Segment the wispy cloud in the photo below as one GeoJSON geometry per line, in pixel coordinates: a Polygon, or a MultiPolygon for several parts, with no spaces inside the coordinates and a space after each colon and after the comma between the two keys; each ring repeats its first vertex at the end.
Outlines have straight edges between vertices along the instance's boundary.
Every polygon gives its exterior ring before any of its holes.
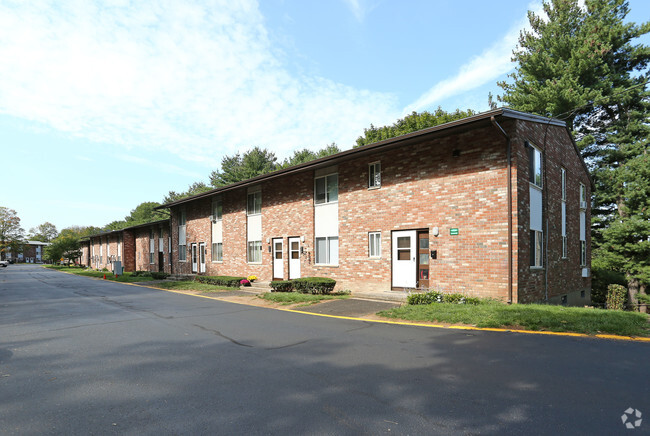
{"type": "MultiPolygon", "coordinates": [[[[522,29],[529,29],[529,23],[526,15],[513,25],[505,35],[482,53],[461,67],[456,75],[439,82],[421,96],[413,103],[404,108],[404,115],[413,111],[420,111],[437,107],[440,101],[480,87],[488,83],[492,83],[498,78],[514,69],[514,64],[511,60],[513,51],[517,46],[519,34],[522,29]]],[[[542,12],[541,5],[532,3],[528,8],[538,14],[542,12]]]]}
{"type": "Polygon", "coordinates": [[[132,2],[122,1],[106,2],[92,1],[70,2],[36,0],[28,2],[12,1],[0,3],[0,113],[39,122],[64,132],[101,143],[119,144],[126,148],[164,149],[186,160],[213,165],[223,154],[258,145],[266,146],[283,155],[298,147],[310,146],[319,147],[333,141],[345,147],[352,144],[362,125],[395,119],[396,99],[394,95],[351,88],[324,78],[292,76],[275,55],[256,2],[252,0],[193,2],[165,1],[132,2]]]}
{"type": "Polygon", "coordinates": [[[155,168],[160,171],[172,174],[175,174],[188,177],[192,179],[198,179],[203,177],[204,175],[191,171],[189,171],[179,166],[162,162],[156,160],[148,159],[126,154],[118,154],[116,158],[125,162],[138,164],[139,165],[143,165],[155,168]]]}

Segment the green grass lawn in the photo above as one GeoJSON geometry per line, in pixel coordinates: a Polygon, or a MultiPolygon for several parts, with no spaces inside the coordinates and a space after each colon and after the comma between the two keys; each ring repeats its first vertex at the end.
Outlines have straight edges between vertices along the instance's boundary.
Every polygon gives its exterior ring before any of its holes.
{"type": "Polygon", "coordinates": [[[304,303],[300,306],[305,306],[318,303],[325,300],[342,299],[350,298],[350,294],[334,294],[324,295],[320,294],[316,295],[310,294],[306,294],[295,292],[270,292],[259,295],[259,298],[287,305],[299,303],[304,303]]]}
{"type": "Polygon", "coordinates": [[[521,304],[507,305],[499,303],[488,303],[476,305],[465,305],[442,303],[436,303],[428,305],[409,305],[381,312],[377,314],[384,317],[414,321],[423,321],[455,324],[460,323],[479,327],[498,328],[516,327],[531,330],[561,332],[572,332],[590,334],[610,334],[628,336],[650,336],[650,326],[648,315],[640,313],[598,309],[532,304],[521,304]]]}
{"type": "Polygon", "coordinates": [[[239,288],[220,286],[213,285],[191,281],[168,281],[156,284],[155,286],[160,288],[172,290],[180,290],[197,291],[205,293],[229,291],[238,290],[239,288]]]}
{"type": "Polygon", "coordinates": [[[106,275],[106,280],[131,283],[134,282],[141,282],[152,281],[153,277],[140,277],[142,276],[133,277],[129,271],[116,278],[115,275],[110,272],[99,271],[77,267],[66,267],[50,265],[46,266],[46,268],[53,269],[59,271],[71,273],[77,275],[89,277],[102,278],[106,275]]]}

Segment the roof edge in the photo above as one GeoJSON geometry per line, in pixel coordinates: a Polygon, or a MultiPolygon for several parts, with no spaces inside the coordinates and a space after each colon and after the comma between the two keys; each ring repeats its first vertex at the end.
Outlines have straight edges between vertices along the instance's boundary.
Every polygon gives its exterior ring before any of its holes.
{"type": "Polygon", "coordinates": [[[483,112],[464,118],[380,141],[360,147],[354,148],[301,164],[278,170],[228,185],[190,196],[158,206],[154,210],[167,209],[182,204],[212,196],[224,192],[257,184],[267,180],[290,174],[319,168],[354,155],[375,151],[414,138],[440,132],[484,120],[489,119],[494,116],[501,116],[514,119],[566,127],[566,123],[560,120],[510,109],[503,107],[483,112]]]}

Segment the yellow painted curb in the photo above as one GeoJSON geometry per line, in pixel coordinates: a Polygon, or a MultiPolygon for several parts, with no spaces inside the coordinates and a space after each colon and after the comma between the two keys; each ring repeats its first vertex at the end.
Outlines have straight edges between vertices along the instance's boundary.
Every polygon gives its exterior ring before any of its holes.
{"type": "MultiPolygon", "coordinates": [[[[252,305],[241,302],[230,302],[217,297],[198,295],[193,293],[160,288],[153,286],[142,284],[111,281],[116,283],[149,288],[167,292],[221,301],[225,301],[234,304],[239,304],[253,307],[264,308],[306,315],[340,319],[386,324],[423,327],[447,329],[460,330],[503,332],[542,335],[574,337],[606,339],[650,343],[650,337],[634,337],[605,334],[590,335],[581,333],[540,331],[522,330],[502,328],[483,328],[471,326],[428,324],[416,322],[381,320],[376,320],[354,317],[314,313],[291,309],[275,308],[252,305]]],[[[100,280],[104,279],[84,276],[90,278],[100,280]]],[[[58,271],[69,274],[77,275],[73,273],[58,271]]]]}

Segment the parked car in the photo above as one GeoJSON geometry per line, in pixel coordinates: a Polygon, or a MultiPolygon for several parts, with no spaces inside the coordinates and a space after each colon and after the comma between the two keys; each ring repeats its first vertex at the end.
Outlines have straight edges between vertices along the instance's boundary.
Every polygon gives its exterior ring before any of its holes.
{"type": "Polygon", "coordinates": [[[7,267],[9,263],[9,261],[5,260],[0,260],[0,266],[3,267],[7,267]]]}

